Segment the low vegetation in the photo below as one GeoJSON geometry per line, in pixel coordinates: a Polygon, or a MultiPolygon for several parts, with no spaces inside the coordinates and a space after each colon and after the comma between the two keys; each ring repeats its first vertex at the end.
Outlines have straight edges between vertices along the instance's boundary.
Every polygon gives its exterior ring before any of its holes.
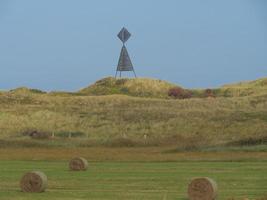
{"type": "Polygon", "coordinates": [[[224,86],[219,88],[197,89],[186,89],[171,83],[165,81],[153,79],[144,78],[128,79],[125,78],[117,79],[111,77],[107,77],[98,81],[94,84],[87,87],[73,94],[84,95],[102,95],[121,94],[138,97],[161,98],[167,99],[170,97],[174,97],[180,99],[195,97],[195,98],[218,97],[240,97],[258,95],[267,95],[267,78],[264,78],[253,81],[247,82],[242,82],[235,84],[224,85],[224,86]]]}
{"type": "Polygon", "coordinates": [[[189,90],[193,97],[184,99],[169,97],[169,91],[173,88],[182,88],[163,81],[140,79],[121,79],[107,78],[99,81],[93,85],[76,93],[60,92],[47,93],[37,90],[22,88],[0,93],[0,146],[14,145],[23,146],[68,146],[110,146],[118,147],[127,146],[131,147],[150,146],[177,146],[177,150],[200,150],[205,148],[241,146],[260,145],[266,145],[267,127],[267,98],[266,79],[241,84],[225,86],[217,89],[189,90]],[[240,91],[239,94],[233,91],[240,91]],[[28,132],[33,134],[24,134],[28,132]]]}
{"type": "Polygon", "coordinates": [[[176,85],[169,83],[165,81],[153,79],[138,78],[134,79],[129,79],[123,78],[117,79],[111,77],[105,78],[98,81],[94,84],[90,86],[79,91],[80,94],[87,95],[101,95],[122,94],[131,96],[142,97],[167,98],[168,96],[168,92],[170,88],[176,87],[176,85]]]}
{"type": "Polygon", "coordinates": [[[177,87],[173,87],[175,88],[171,88],[168,92],[168,96],[176,99],[187,99],[192,97],[192,95],[191,91],[183,89],[184,88],[177,87]]]}

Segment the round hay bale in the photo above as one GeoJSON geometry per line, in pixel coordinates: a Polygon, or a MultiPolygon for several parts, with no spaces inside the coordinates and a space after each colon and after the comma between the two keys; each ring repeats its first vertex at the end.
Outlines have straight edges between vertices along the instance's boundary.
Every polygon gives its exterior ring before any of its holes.
{"type": "Polygon", "coordinates": [[[37,192],[35,193],[43,192],[46,190],[47,186],[47,177],[43,172],[37,171],[33,171],[25,174],[22,178],[20,182],[20,187],[23,192],[37,192]]]}
{"type": "Polygon", "coordinates": [[[188,198],[191,200],[215,200],[217,196],[217,185],[215,181],[207,177],[202,177],[200,178],[196,178],[192,180],[188,187],[188,198]]]}
{"type": "Polygon", "coordinates": [[[88,164],[87,160],[81,157],[78,157],[71,159],[69,163],[69,166],[70,170],[75,171],[83,171],[87,170],[88,166],[88,164]]]}

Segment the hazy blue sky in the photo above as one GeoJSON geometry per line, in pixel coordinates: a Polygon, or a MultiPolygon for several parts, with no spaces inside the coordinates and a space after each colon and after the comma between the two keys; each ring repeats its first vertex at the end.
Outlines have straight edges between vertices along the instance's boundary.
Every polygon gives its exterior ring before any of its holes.
{"type": "Polygon", "coordinates": [[[214,87],[227,83],[254,79],[267,76],[267,0],[261,0],[124,0],[0,0],[0,89],[7,89],[24,86],[46,90],[76,90],[88,85],[101,78],[114,75],[121,47],[121,43],[116,36],[122,27],[126,26],[132,34],[127,46],[138,76],[164,79],[190,88],[209,87],[214,87]]]}

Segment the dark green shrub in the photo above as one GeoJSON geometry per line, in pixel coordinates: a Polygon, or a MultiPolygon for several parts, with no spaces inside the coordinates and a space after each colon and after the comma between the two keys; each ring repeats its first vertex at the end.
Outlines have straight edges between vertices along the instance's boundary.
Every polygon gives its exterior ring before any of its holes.
{"type": "Polygon", "coordinates": [[[264,137],[257,138],[249,137],[245,139],[241,139],[241,140],[231,142],[227,145],[240,146],[247,146],[258,145],[267,144],[267,136],[262,136],[264,137]]]}
{"type": "Polygon", "coordinates": [[[124,94],[128,94],[129,93],[129,89],[125,87],[121,88],[120,91],[124,94]]]}
{"type": "Polygon", "coordinates": [[[40,94],[45,94],[47,93],[43,91],[38,89],[31,89],[29,90],[33,93],[40,94]]]}

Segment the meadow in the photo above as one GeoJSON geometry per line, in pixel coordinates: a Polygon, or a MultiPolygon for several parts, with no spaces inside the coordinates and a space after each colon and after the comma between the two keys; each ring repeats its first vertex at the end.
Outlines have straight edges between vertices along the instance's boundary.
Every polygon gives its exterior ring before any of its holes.
{"type": "Polygon", "coordinates": [[[164,153],[169,149],[156,147],[150,148],[99,148],[84,148],[64,149],[60,148],[48,149],[44,148],[0,149],[0,199],[7,200],[15,199],[22,200],[29,200],[33,199],[42,200],[53,199],[58,200],[73,199],[126,200],[183,200],[187,199],[187,186],[192,178],[202,176],[208,176],[217,181],[219,188],[219,194],[218,199],[225,200],[232,199],[241,200],[246,197],[250,199],[263,199],[267,192],[267,153],[263,152],[254,153],[244,152],[223,152],[219,153],[205,152],[164,153]],[[46,173],[48,177],[48,188],[46,192],[34,194],[21,192],[19,186],[19,181],[23,174],[32,170],[40,170],[46,173]],[[68,166],[68,159],[78,154],[83,156],[89,160],[89,169],[84,172],[77,172],[69,171],[68,166]]]}

